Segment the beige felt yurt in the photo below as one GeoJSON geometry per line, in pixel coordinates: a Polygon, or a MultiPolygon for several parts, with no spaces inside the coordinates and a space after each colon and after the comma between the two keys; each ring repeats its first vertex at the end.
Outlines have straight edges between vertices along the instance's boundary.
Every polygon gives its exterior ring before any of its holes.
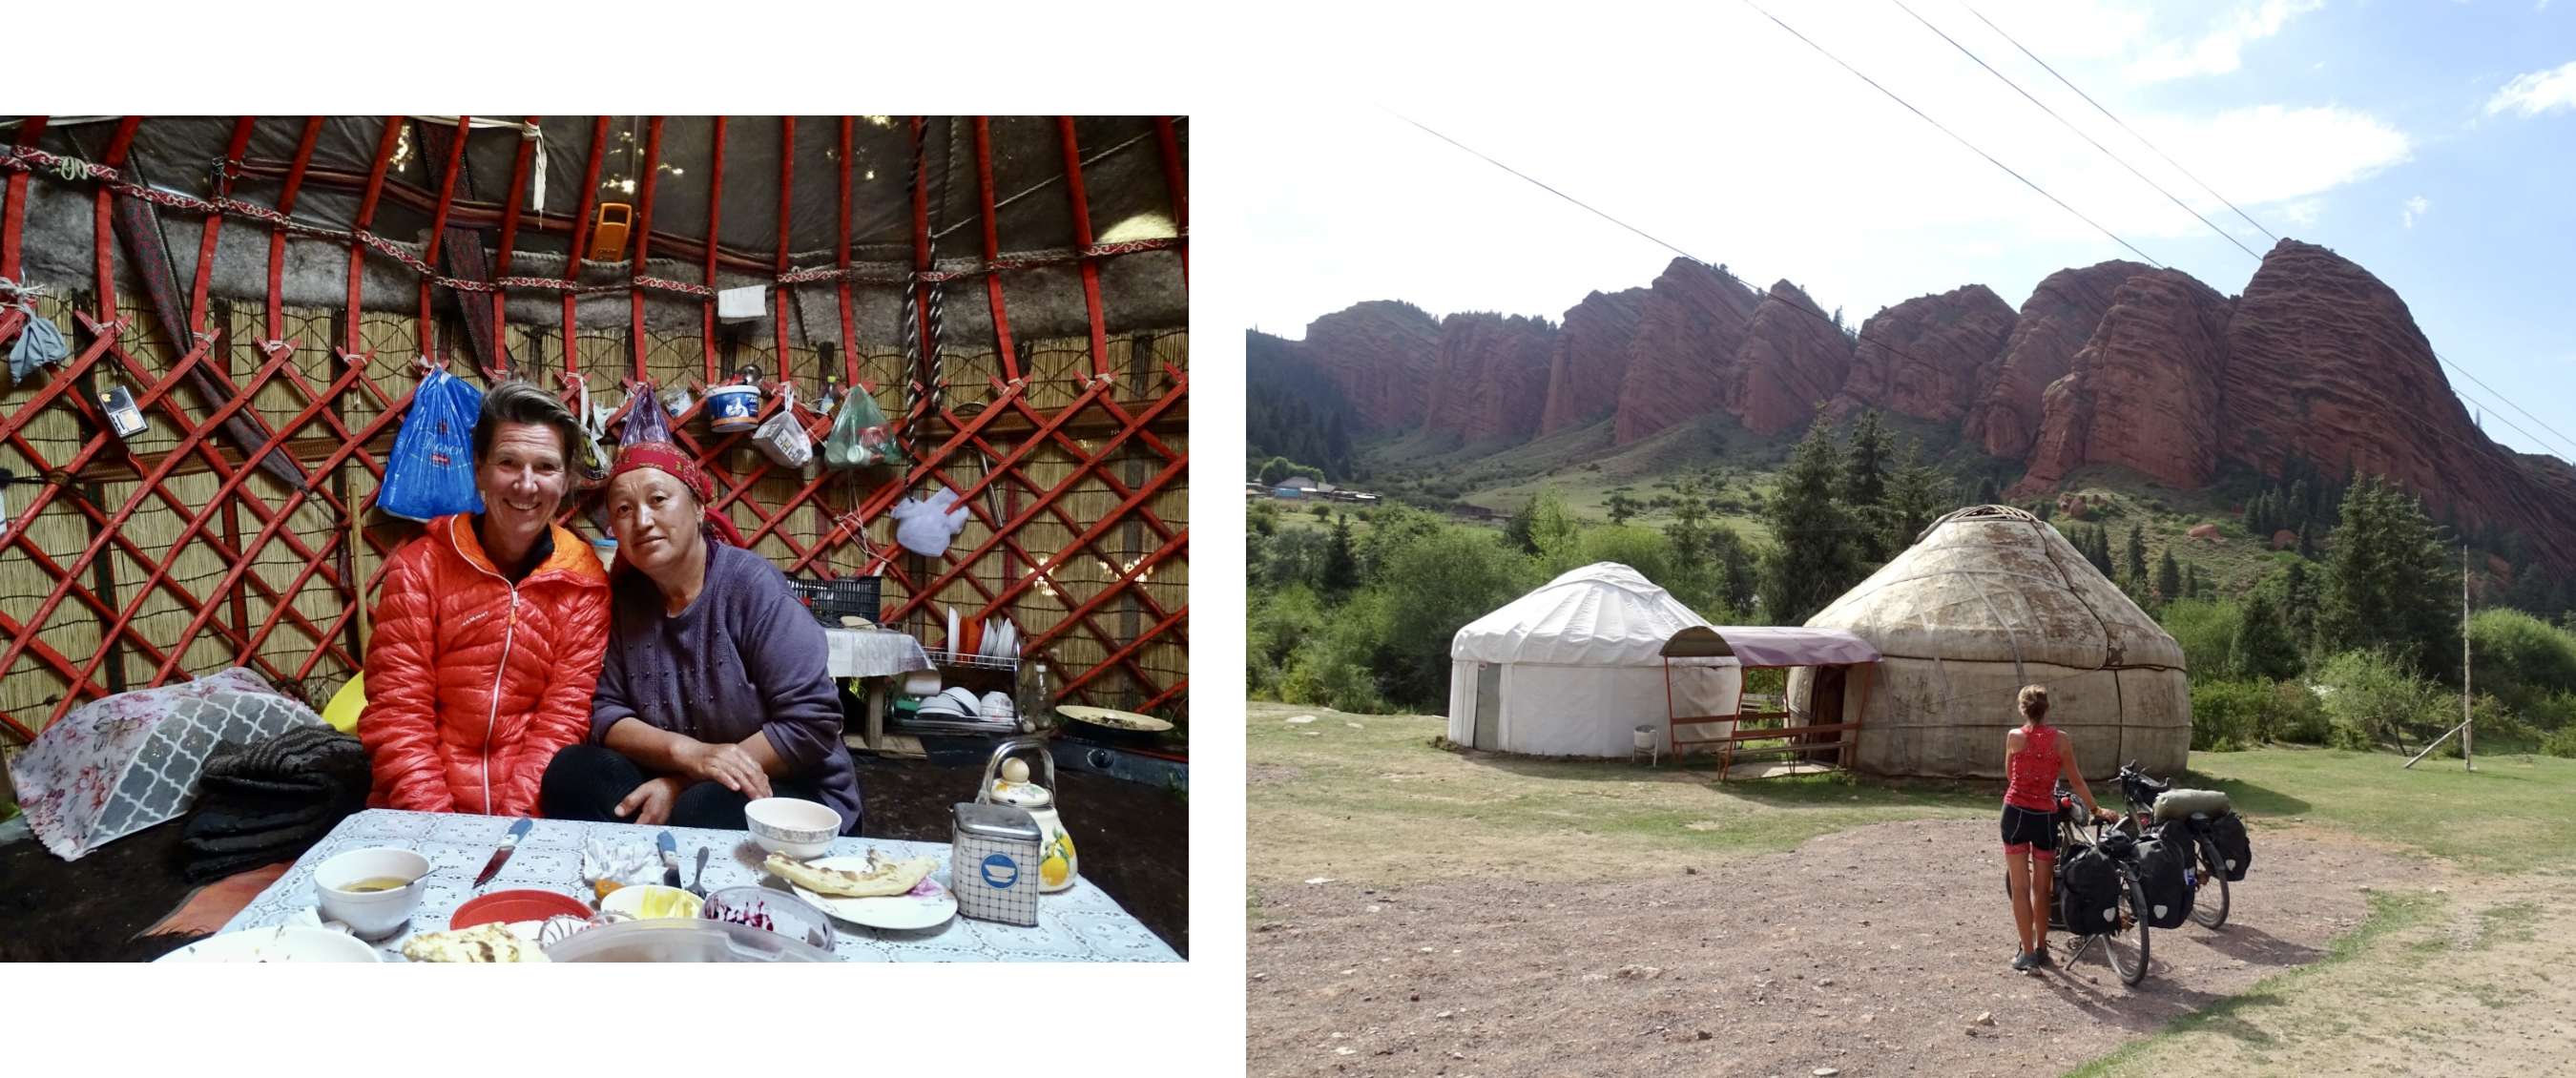
{"type": "MultiPolygon", "coordinates": [[[[1805,623],[1848,630],[1875,645],[1883,655],[1878,689],[1846,704],[1845,721],[1861,721],[1855,767],[1880,775],[1971,778],[2002,777],[2004,735],[2020,722],[2014,701],[2021,686],[2041,683],[2051,695],[2049,721],[2067,731],[2087,778],[2105,778],[2132,759],[2153,775],[2174,775],[2184,767],[2190,740],[2189,688],[2180,646],[2050,525],[2024,510],[1984,505],[1951,513],[1928,527],[1914,545],[1805,623]]],[[[1812,672],[1798,669],[1790,678],[1790,697],[1802,705],[1812,685],[1812,672]]]]}

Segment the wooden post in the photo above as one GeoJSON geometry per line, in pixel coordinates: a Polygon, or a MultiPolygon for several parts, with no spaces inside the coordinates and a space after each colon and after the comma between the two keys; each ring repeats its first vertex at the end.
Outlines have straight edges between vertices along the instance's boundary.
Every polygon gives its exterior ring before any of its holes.
{"type": "Polygon", "coordinates": [[[2462,623],[2463,657],[2463,714],[2462,735],[2464,764],[2465,770],[2474,771],[2473,746],[2474,729],[2472,720],[2469,588],[2469,557],[2467,544],[2463,540],[2463,600],[2462,623]]]}

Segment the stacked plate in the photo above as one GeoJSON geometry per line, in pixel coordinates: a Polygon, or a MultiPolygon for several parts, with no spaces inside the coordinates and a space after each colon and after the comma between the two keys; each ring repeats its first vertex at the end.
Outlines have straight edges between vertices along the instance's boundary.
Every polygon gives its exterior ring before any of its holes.
{"type": "Polygon", "coordinates": [[[965,688],[950,687],[924,700],[916,714],[895,724],[900,730],[916,733],[971,734],[1007,733],[1017,730],[1016,711],[1007,695],[995,691],[981,698],[965,688]]]}

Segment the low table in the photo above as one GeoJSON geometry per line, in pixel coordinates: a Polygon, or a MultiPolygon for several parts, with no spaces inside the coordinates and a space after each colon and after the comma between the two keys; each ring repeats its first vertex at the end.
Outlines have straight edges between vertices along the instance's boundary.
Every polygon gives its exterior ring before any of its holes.
{"type": "Polygon", "coordinates": [[[863,741],[869,749],[879,749],[884,745],[883,725],[887,696],[885,679],[908,672],[931,669],[933,665],[922,645],[910,635],[892,630],[825,627],[828,651],[827,669],[831,677],[856,677],[866,681],[866,722],[863,741]]]}
{"type": "MultiPolygon", "coordinates": [[[[538,820],[494,879],[480,889],[470,886],[512,821],[501,817],[370,809],[347,818],[224,926],[224,932],[283,925],[315,904],[311,873],[322,861],[349,850],[378,846],[402,847],[420,853],[432,863],[426,892],[409,926],[378,946],[388,961],[402,961],[400,943],[414,932],[444,930],[453,909],[481,893],[530,887],[588,899],[590,887],[581,880],[582,851],[592,837],[614,841],[650,840],[665,828],[628,824],[538,820]]],[[[1071,889],[1041,897],[1038,926],[1024,927],[958,917],[936,928],[916,931],[877,930],[834,920],[836,956],[846,961],[1180,961],[1176,953],[1090,881],[1080,878],[1071,889]]],[[[764,883],[763,852],[746,832],[667,827],[680,849],[684,883],[693,871],[698,847],[711,849],[703,880],[705,890],[764,883]]],[[[950,847],[946,844],[842,837],[832,844],[830,855],[862,855],[872,847],[898,858],[932,856],[940,861],[934,876],[946,884],[950,847]]]]}

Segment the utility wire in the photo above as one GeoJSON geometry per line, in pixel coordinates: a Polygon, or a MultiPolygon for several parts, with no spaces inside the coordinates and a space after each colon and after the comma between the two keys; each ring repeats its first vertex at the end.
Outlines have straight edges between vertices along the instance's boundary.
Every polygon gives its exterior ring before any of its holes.
{"type": "Polygon", "coordinates": [[[1959,0],[1960,5],[2070,89],[2164,161],[2222,203],[2275,242],[2280,238],[2167,155],[2117,117],[2025,47],[2016,39],[1989,20],[1964,0],[1959,0]]]}
{"type": "MultiPolygon", "coordinates": [[[[1890,1],[2049,115],[2103,154],[2189,212],[2220,235],[2259,261],[2262,257],[2137,170],[2117,154],[2090,137],[2008,77],[1997,71],[1980,57],[1923,17],[1902,0],[1890,1]]],[[[2276,241],[2280,238],[2264,228],[2247,213],[2178,163],[2142,135],[2136,132],[2016,39],[1986,18],[1964,0],[1959,5],[1999,35],[2144,146],[2249,223],[2276,241]]],[[[2576,459],[2576,453],[2568,450],[2576,441],[2517,404],[2507,395],[2487,384],[2461,365],[2435,351],[2434,357],[2446,367],[2476,384],[2510,408],[2557,437],[2559,441],[2554,445],[2529,433],[2500,415],[2499,420],[2533,442],[2576,459]]],[[[2491,409],[2486,403],[2459,393],[2463,397],[2491,409]]]]}
{"type": "Polygon", "coordinates": [[[1911,103],[1852,66],[1750,0],[1741,0],[1744,4],[1834,63],[1852,74],[1979,156],[2157,268],[2165,268],[2163,264],[2111,230],[2088,217],[2031,180],[1931,117],[1911,103]]]}
{"type": "Polygon", "coordinates": [[[2012,80],[1995,69],[1975,53],[1919,14],[1902,0],[1889,0],[1896,6],[2052,118],[2139,179],[2259,263],[2262,256],[2117,155],[2012,80]]]}

